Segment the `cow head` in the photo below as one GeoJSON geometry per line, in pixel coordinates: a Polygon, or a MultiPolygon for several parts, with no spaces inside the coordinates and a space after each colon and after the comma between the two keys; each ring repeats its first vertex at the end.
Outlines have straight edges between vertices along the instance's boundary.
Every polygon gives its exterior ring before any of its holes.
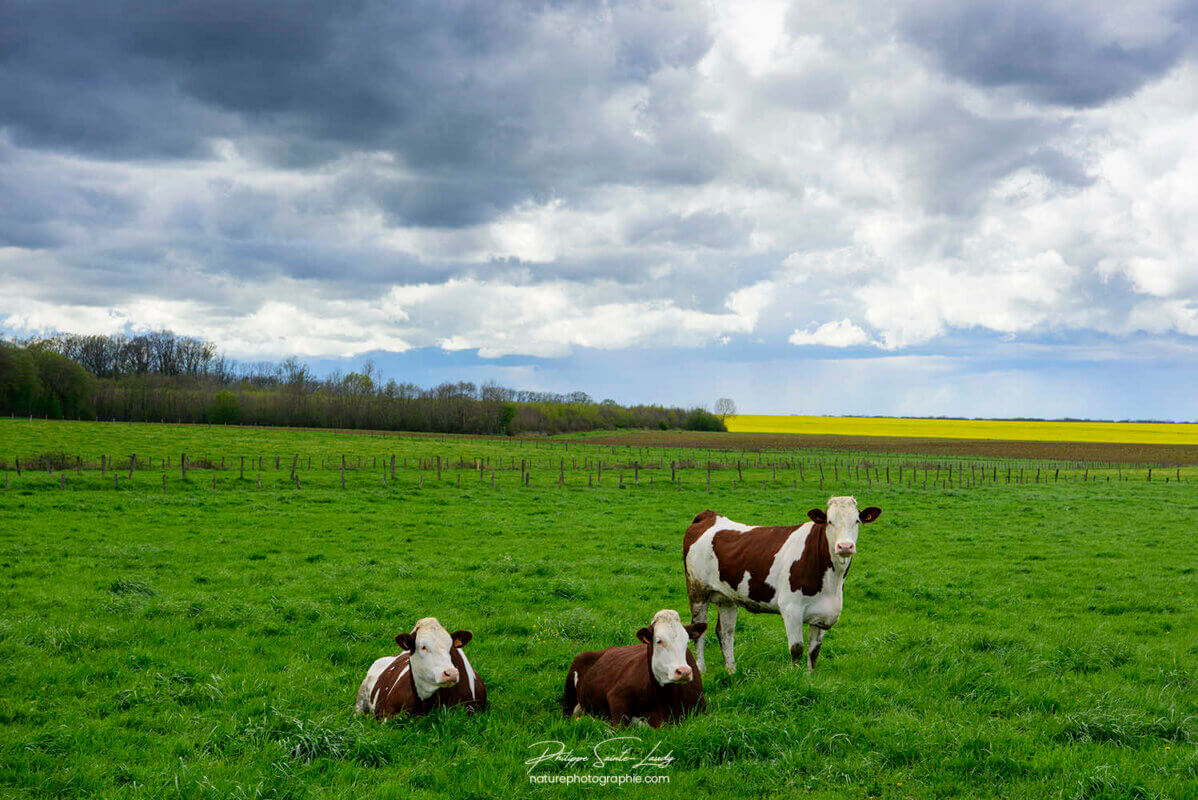
{"type": "Polygon", "coordinates": [[[859,511],[856,499],[850,496],[829,497],[827,511],[812,508],[807,515],[814,523],[827,525],[825,530],[830,550],[833,556],[846,559],[855,554],[859,524],[872,522],[880,516],[881,508],[871,506],[859,511]]]}
{"type": "Polygon", "coordinates": [[[459,670],[454,667],[451,656],[451,648],[462,647],[473,637],[470,631],[457,631],[451,634],[433,617],[418,620],[413,632],[396,635],[396,643],[410,655],[410,666],[418,694],[425,700],[439,689],[456,685],[459,679],[459,670]]]}
{"type": "Polygon", "coordinates": [[[637,631],[637,639],[649,646],[651,670],[655,681],[661,686],[690,682],[693,677],[691,668],[687,662],[687,646],[689,641],[698,639],[706,631],[707,623],[698,623],[684,626],[677,611],[663,610],[656,613],[650,625],[637,631]]]}

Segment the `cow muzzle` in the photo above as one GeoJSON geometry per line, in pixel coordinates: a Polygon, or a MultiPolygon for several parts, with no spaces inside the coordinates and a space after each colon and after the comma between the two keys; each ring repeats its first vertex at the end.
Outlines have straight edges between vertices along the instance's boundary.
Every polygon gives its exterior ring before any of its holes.
{"type": "Polygon", "coordinates": [[[855,554],[856,548],[855,543],[849,542],[838,542],[836,545],[836,551],[839,556],[850,556],[855,554]]]}
{"type": "Polygon", "coordinates": [[[445,687],[456,685],[459,679],[459,671],[455,668],[450,668],[442,671],[439,683],[440,686],[445,687]]]}
{"type": "Polygon", "coordinates": [[[688,666],[683,666],[675,669],[672,681],[674,683],[683,683],[690,682],[692,678],[692,669],[688,666]]]}

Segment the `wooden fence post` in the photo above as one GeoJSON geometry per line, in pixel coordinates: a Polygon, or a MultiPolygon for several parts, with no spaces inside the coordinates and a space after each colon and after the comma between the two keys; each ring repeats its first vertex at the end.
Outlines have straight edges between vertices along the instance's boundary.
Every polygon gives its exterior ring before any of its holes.
{"type": "Polygon", "coordinates": [[[185,480],[187,476],[186,477],[187,467],[187,458],[186,453],[182,453],[180,461],[181,474],[181,478],[185,480]]]}
{"type": "Polygon", "coordinates": [[[346,461],[346,457],[343,453],[342,457],[340,477],[340,484],[342,489],[345,489],[345,479],[346,461]]]}
{"type": "Polygon", "coordinates": [[[395,479],[396,465],[396,458],[393,453],[390,457],[390,476],[393,481],[395,479]]]}
{"type": "Polygon", "coordinates": [[[239,480],[244,480],[244,469],[245,457],[241,455],[240,459],[240,463],[239,480]]]}
{"type": "Polygon", "coordinates": [[[131,454],[130,460],[129,477],[131,479],[133,478],[136,467],[136,454],[131,454]]]}

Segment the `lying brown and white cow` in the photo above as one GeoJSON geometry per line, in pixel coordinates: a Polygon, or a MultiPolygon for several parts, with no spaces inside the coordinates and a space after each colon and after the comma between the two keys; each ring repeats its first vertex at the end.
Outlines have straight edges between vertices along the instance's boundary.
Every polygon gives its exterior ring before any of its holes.
{"type": "MultiPolygon", "coordinates": [[[[839,620],[843,605],[843,583],[855,554],[859,524],[876,521],[882,510],[872,506],[859,511],[854,497],[830,497],[827,510],[813,509],[808,512],[810,522],[792,526],[754,526],[736,523],[707,509],[695,517],[684,538],[683,551],[687,590],[694,622],[706,622],[709,602],[716,604],[718,615],[717,636],[728,672],[735,672],[734,635],[738,606],[755,613],[779,613],[783,619],[791,656],[796,663],[804,656],[803,623],[810,624],[810,640],[806,652],[807,668],[813,671],[825,632],[839,620]]],[[[696,640],[696,656],[700,670],[705,671],[704,636],[696,640]]]]}
{"type": "Polygon", "coordinates": [[[649,626],[638,630],[636,635],[641,644],[613,647],[600,651],[583,652],[575,658],[567,675],[562,702],[563,713],[567,716],[580,716],[585,713],[607,718],[613,725],[644,722],[655,728],[664,722],[676,720],[690,713],[702,713],[705,709],[702,681],[697,665],[687,646],[690,640],[701,637],[707,626],[705,622],[684,626],[676,610],[662,610],[657,613],[649,626]]]}
{"type": "Polygon", "coordinates": [[[435,708],[463,705],[471,712],[485,710],[487,701],[485,684],[474,671],[462,648],[472,639],[472,632],[461,629],[451,634],[433,617],[418,620],[412,632],[396,635],[396,641],[402,651],[399,655],[380,658],[373,663],[358,691],[355,706],[355,714],[372,714],[382,721],[402,712],[417,715],[427,714],[435,708]]]}

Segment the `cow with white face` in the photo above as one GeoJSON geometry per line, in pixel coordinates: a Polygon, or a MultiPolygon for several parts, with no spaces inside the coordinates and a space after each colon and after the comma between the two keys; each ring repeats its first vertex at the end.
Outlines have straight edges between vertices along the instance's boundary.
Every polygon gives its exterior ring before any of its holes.
{"type": "MultiPolygon", "coordinates": [[[[842,496],[829,498],[827,509],[811,509],[808,514],[810,521],[800,525],[776,526],[755,526],[736,523],[707,509],[696,517],[684,536],[683,551],[687,590],[694,622],[707,620],[709,602],[717,605],[717,635],[728,672],[734,672],[734,631],[739,606],[755,613],[779,613],[782,617],[792,658],[796,663],[805,657],[809,671],[814,669],[824,633],[838,621],[843,607],[843,584],[857,550],[859,525],[877,520],[882,510],[874,506],[859,510],[855,497],[842,496]],[[809,644],[804,648],[803,624],[809,625],[809,644]]],[[[696,640],[696,656],[700,670],[705,670],[703,635],[696,640]]]]}
{"type": "Polygon", "coordinates": [[[460,630],[450,634],[433,616],[418,620],[413,631],[395,636],[402,651],[399,655],[380,658],[373,663],[358,691],[355,707],[355,714],[371,714],[382,721],[401,712],[417,715],[426,714],[434,708],[461,705],[471,712],[485,710],[487,701],[485,685],[474,671],[462,648],[473,638],[470,631],[460,630]]]}
{"type": "Polygon", "coordinates": [[[645,723],[653,727],[705,710],[702,682],[697,665],[687,645],[706,630],[706,623],[684,626],[676,610],[662,610],[655,615],[650,625],[637,631],[636,637],[642,644],[608,648],[604,650],[583,652],[576,657],[567,675],[562,702],[563,713],[567,716],[580,716],[587,713],[608,719],[612,725],[645,723]]]}

